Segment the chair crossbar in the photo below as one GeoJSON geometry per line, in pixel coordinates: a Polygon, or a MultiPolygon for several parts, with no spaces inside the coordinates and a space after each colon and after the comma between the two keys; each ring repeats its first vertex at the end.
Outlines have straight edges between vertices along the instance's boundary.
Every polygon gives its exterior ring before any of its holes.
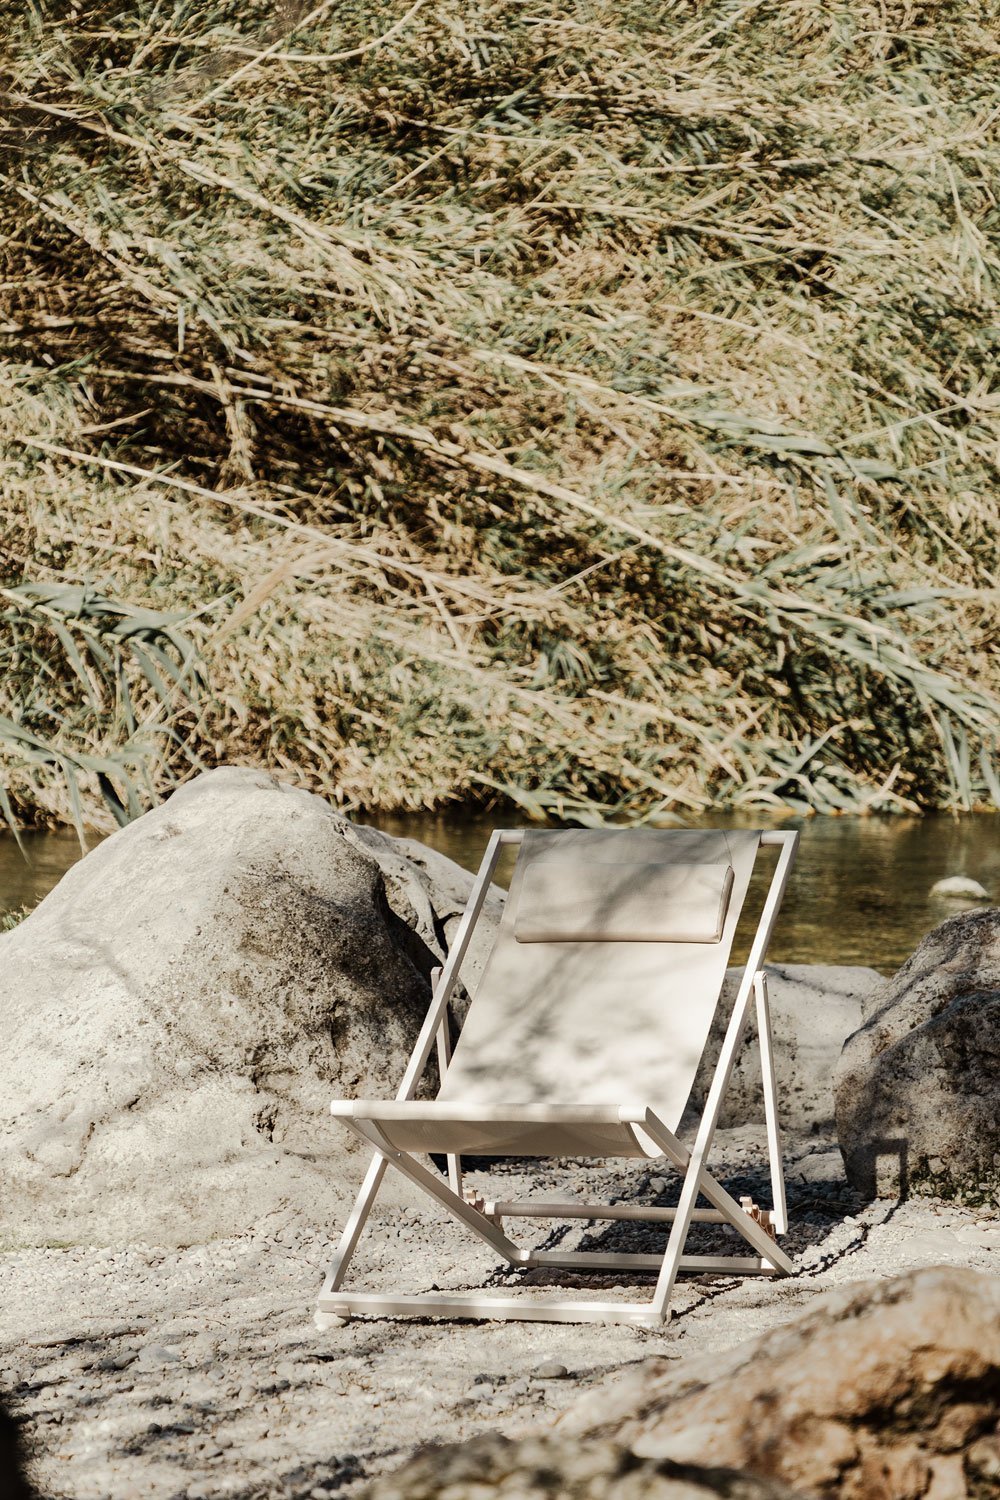
{"type": "Polygon", "coordinates": [[[637,1326],[653,1326],[649,1303],[545,1300],[482,1295],[400,1294],[350,1293],[326,1297],[321,1295],[318,1322],[324,1315],[337,1317],[361,1315],[456,1319],[537,1321],[561,1323],[619,1323],[637,1326]]]}
{"type": "MultiPolygon", "coordinates": [[[[611,1221],[672,1222],[677,1214],[677,1208],[624,1204],[583,1204],[575,1202],[535,1202],[529,1199],[520,1201],[500,1201],[486,1200],[482,1211],[489,1218],[521,1217],[534,1219],[611,1221]]],[[[728,1220],[718,1209],[694,1209],[692,1213],[692,1222],[709,1223],[722,1223],[728,1220]]]]}
{"type": "MultiPolygon", "coordinates": [[[[549,1265],[557,1267],[600,1270],[617,1268],[640,1270],[659,1271],[663,1262],[663,1253],[606,1252],[590,1251],[532,1251],[525,1263],[528,1267],[549,1265]]],[[[686,1255],[681,1257],[681,1270],[728,1275],[738,1271],[743,1274],[750,1273],[775,1274],[776,1266],[760,1257],[686,1255]]]]}

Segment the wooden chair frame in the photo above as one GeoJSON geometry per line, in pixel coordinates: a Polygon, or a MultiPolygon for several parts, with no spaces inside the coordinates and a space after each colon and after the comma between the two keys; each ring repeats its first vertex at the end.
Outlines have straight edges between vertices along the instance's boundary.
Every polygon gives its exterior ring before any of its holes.
{"type": "MultiPolygon", "coordinates": [[[[318,1297],[316,1326],[354,1315],[614,1323],[659,1327],[669,1315],[669,1301],[679,1271],[707,1274],[791,1274],[795,1268],[774,1238],[788,1229],[767,981],[763,964],[797,848],[797,832],[764,831],[759,842],[780,851],[733,1005],[693,1146],[689,1150],[651,1109],[578,1110],[580,1121],[615,1119],[647,1156],[665,1158],[683,1177],[676,1209],[637,1205],[484,1200],[463,1196],[461,1156],[448,1155],[448,1182],[422,1164],[412,1153],[395,1149],[373,1120],[351,1118],[335,1103],[331,1110],[375,1151],[318,1297]],[[420,1187],[515,1267],[658,1270],[654,1294],[649,1302],[572,1301],[477,1294],[376,1294],[341,1290],[349,1264],[389,1164],[420,1187]],[[751,1005],[755,1005],[760,1047],[773,1209],[767,1214],[745,1199],[739,1204],[708,1170],[706,1165],[751,1005]],[[586,1251],[566,1252],[523,1249],[503,1232],[503,1218],[634,1220],[670,1223],[667,1245],[661,1255],[586,1251]],[[692,1222],[730,1224],[747,1242],[752,1255],[684,1255],[685,1242],[692,1222]],[[699,1194],[712,1205],[707,1210],[696,1207],[699,1194]]],[[[450,1062],[450,999],[502,849],[522,842],[522,830],[496,830],[491,838],[444,968],[436,971],[432,999],[395,1100],[412,1101],[435,1044],[442,1080],[450,1062]]],[[[532,1119],[545,1118],[545,1111],[534,1108],[532,1119]]]]}

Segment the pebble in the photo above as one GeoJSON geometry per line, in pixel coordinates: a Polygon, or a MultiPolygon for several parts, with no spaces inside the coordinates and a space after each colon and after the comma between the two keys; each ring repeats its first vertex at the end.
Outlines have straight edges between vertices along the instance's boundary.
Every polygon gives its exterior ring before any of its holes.
{"type": "Polygon", "coordinates": [[[536,1368],[533,1378],[540,1380],[555,1380],[568,1378],[569,1372],[565,1365],[556,1361],[545,1361],[536,1368]]]}
{"type": "Polygon", "coordinates": [[[137,1359],[140,1364],[149,1365],[165,1363],[175,1363],[180,1361],[180,1356],[176,1349],[167,1347],[161,1344],[152,1344],[144,1346],[138,1353],[137,1359]]]}
{"type": "Polygon", "coordinates": [[[134,1351],[123,1354],[102,1358],[96,1364],[96,1369],[100,1371],[122,1371],[128,1368],[138,1357],[134,1351]]]}
{"type": "Polygon", "coordinates": [[[936,882],[931,888],[931,894],[975,900],[990,900],[989,894],[980,883],[968,877],[962,876],[951,876],[936,882]]]}
{"type": "Polygon", "coordinates": [[[983,1248],[994,1249],[1000,1249],[1000,1226],[994,1224],[987,1227],[978,1225],[972,1226],[964,1226],[956,1232],[959,1241],[983,1248]]]}

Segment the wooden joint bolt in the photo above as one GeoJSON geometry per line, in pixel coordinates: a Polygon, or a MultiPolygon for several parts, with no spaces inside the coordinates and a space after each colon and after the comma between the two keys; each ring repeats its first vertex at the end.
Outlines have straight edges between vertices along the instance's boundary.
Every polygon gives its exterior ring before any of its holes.
{"type": "Polygon", "coordinates": [[[776,1241],[777,1237],[773,1222],[773,1215],[769,1212],[756,1205],[752,1197],[745,1196],[740,1198],[740,1206],[744,1212],[768,1234],[770,1238],[776,1241]]]}
{"type": "Polygon", "coordinates": [[[466,1187],[464,1194],[465,1202],[498,1228],[502,1228],[502,1220],[500,1215],[495,1212],[487,1212],[489,1205],[482,1195],[472,1188],[466,1187]]]}

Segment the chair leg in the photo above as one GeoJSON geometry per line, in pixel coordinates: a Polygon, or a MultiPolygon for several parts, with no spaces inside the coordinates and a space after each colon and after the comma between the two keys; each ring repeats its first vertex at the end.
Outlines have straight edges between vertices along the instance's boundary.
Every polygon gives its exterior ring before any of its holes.
{"type": "MultiPolygon", "coordinates": [[[[523,1265],[579,1261],[585,1258],[524,1250],[511,1241],[489,1217],[458,1196],[442,1180],[405,1153],[394,1150],[373,1125],[344,1121],[377,1150],[319,1297],[317,1318],[350,1316],[351,1311],[396,1316],[427,1310],[429,1316],[485,1317],[618,1322],[656,1326],[667,1320],[669,1301],[678,1272],[683,1269],[723,1272],[731,1260],[734,1274],[746,1274],[752,1270],[791,1272],[792,1264],[760,1225],[752,1219],[704,1167],[695,1170],[693,1154],[648,1110],[641,1125],[677,1169],[684,1173],[684,1184],[653,1298],[648,1304],[605,1304],[537,1305],[502,1299],[399,1297],[358,1294],[336,1296],[387,1166],[391,1164],[425,1191],[512,1264],[523,1265]],[[758,1261],[752,1264],[746,1258],[685,1256],[683,1252],[699,1190],[714,1204],[725,1221],[738,1229],[757,1253],[758,1261]]],[[[611,1261],[623,1264],[647,1257],[596,1256],[592,1262],[611,1261]]]]}
{"type": "Polygon", "coordinates": [[[766,972],[761,969],[755,976],[756,1012],[763,1084],[765,1119],[767,1131],[773,1207],[772,1223],[777,1234],[787,1232],[788,1223],[780,1128],[777,1111],[777,1090],[766,972]]]}
{"type": "Polygon", "coordinates": [[[780,858],[734,1004],[711,1083],[693,1149],[689,1157],[672,1133],[649,1111],[637,1122],[675,1162],[680,1147],[685,1176],[674,1222],[652,1304],[653,1317],[664,1320],[699,1191],[726,1214],[729,1220],[767,1262],[788,1273],[793,1269],[790,1261],[770,1240],[766,1232],[745,1213],[705,1169],[746,1021],[752,988],[757,988],[757,979],[790,864],[791,850],[786,849],[780,858]]]}
{"type": "MultiPolygon", "coordinates": [[[[698,1194],[702,1193],[726,1221],[746,1239],[761,1260],[761,1269],[791,1273],[794,1267],[763,1226],[731,1196],[702,1164],[713,1136],[714,1121],[704,1125],[691,1153],[654,1113],[648,1109],[636,1114],[624,1109],[620,1116],[638,1126],[681,1173],[684,1179],[653,1298],[645,1308],[629,1308],[630,1322],[641,1312],[640,1320],[652,1326],[665,1322],[670,1298],[679,1270],[696,1258],[684,1257],[685,1242],[694,1218],[698,1194]]],[[[516,1245],[491,1218],[405,1152],[397,1151],[372,1121],[342,1121],[376,1150],[319,1297],[319,1318],[332,1311],[328,1305],[335,1298],[389,1163],[433,1198],[513,1265],[535,1264],[536,1256],[516,1245]]],[[[777,1157],[771,1159],[780,1174],[780,1147],[776,1143],[777,1157]]],[[[372,1310],[385,1299],[371,1298],[372,1310]]],[[[740,1265],[737,1272],[746,1272],[747,1265],[740,1265]]]]}
{"type": "MultiPolygon", "coordinates": [[[[450,1004],[445,1006],[437,1034],[437,1045],[440,1083],[442,1087],[451,1061],[451,1045],[449,1032],[450,1020],[450,1004]]],[[[455,1154],[447,1154],[447,1162],[449,1183],[453,1191],[461,1197],[463,1191],[462,1156],[455,1154]]],[[[441,979],[442,968],[433,968],[431,974],[432,993],[436,991],[441,979]]]]}
{"type": "Polygon", "coordinates": [[[336,1252],[329,1266],[320,1297],[339,1289],[388,1165],[384,1157],[375,1154],[370,1163],[351,1214],[345,1226],[336,1252]]]}
{"type": "Polygon", "coordinates": [[[703,1165],[704,1156],[712,1141],[712,1130],[708,1128],[691,1153],[651,1111],[646,1111],[641,1123],[644,1130],[684,1175],[684,1181],[651,1306],[651,1316],[654,1321],[665,1322],[670,1297],[678,1273],[698,1194],[702,1193],[725,1216],[725,1220],[743,1236],[764,1262],[787,1275],[794,1270],[793,1264],[760,1224],[754,1221],[703,1165]]]}
{"type": "Polygon", "coordinates": [[[513,1265],[525,1264],[529,1253],[517,1245],[480,1211],[458,1194],[435,1174],[431,1173],[407,1153],[396,1150],[372,1122],[349,1119],[342,1122],[373,1145],[387,1163],[393,1166],[438,1202],[513,1265]]]}
{"type": "Polygon", "coordinates": [[[698,1193],[699,1173],[689,1166],[685,1176],[675,1218],[672,1225],[653,1296],[650,1305],[650,1321],[663,1324],[667,1319],[670,1299],[678,1273],[698,1193]]]}

